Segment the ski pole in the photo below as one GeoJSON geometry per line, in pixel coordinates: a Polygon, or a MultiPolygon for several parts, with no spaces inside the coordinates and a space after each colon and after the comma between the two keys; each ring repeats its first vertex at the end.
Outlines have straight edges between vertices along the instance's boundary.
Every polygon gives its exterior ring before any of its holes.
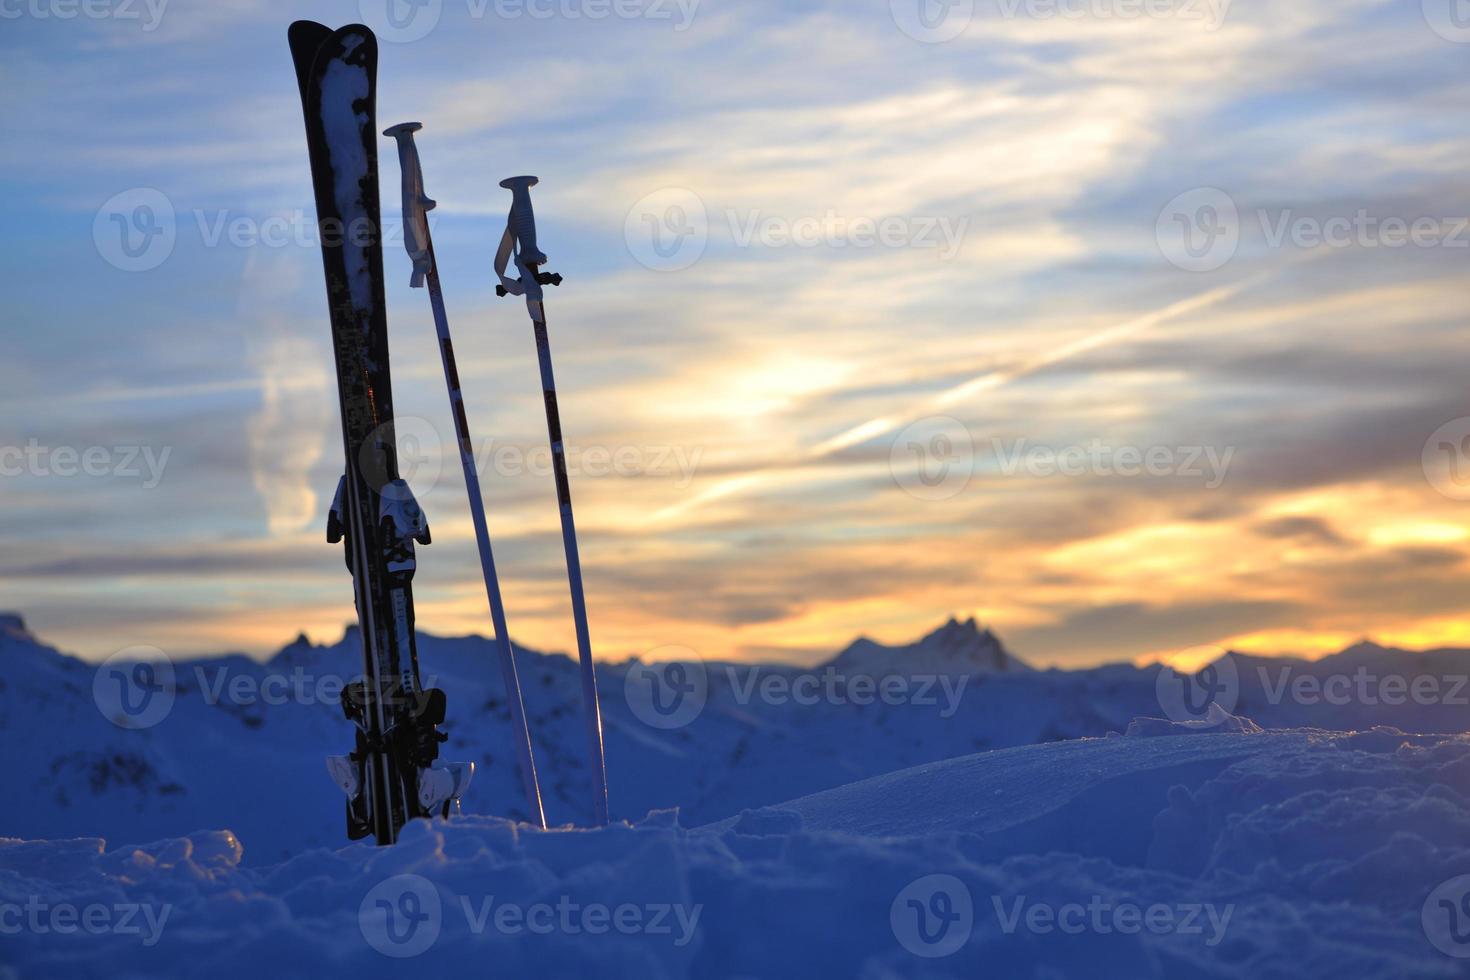
{"type": "Polygon", "coordinates": [[[590,770],[592,774],[594,814],[598,826],[607,824],[609,817],[605,759],[598,691],[587,620],[585,597],[568,481],[564,447],[543,303],[543,285],[560,285],[562,276],[538,271],[548,258],[537,247],[534,215],[529,189],[539,182],[533,175],[507,178],[499,185],[511,191],[513,196],[506,229],[496,256],[497,296],[524,295],[533,326],[541,376],[578,647],[590,770]],[[512,255],[521,277],[513,280],[504,275],[512,255]]]}
{"type": "Polygon", "coordinates": [[[406,122],[386,129],[384,134],[397,140],[401,170],[405,244],[413,265],[411,287],[420,288],[427,282],[458,444],[496,641],[531,821],[544,829],[546,823],[530,734],[491,545],[477,469],[426,213],[437,205],[424,193],[421,167],[413,133],[422,128],[419,122],[406,122]]]}

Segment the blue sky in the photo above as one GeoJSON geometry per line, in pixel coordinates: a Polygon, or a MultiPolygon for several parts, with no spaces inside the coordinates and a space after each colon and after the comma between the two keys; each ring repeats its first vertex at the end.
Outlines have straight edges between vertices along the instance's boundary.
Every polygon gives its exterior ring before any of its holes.
{"type": "MultiPolygon", "coordinates": [[[[1365,633],[1417,645],[1470,640],[1462,614],[1469,537],[1454,446],[1468,447],[1463,287],[1470,241],[1464,115],[1469,39],[1448,3],[1033,0],[796,3],[396,0],[284,5],[260,2],[0,0],[6,355],[0,362],[0,447],[9,447],[0,596],[51,640],[95,658],[140,643],[175,652],[272,649],[303,629],[326,640],[350,617],[350,589],[321,521],[341,463],[327,324],[297,95],[284,33],[292,16],[372,25],[381,35],[379,126],[417,118],[435,237],[516,638],[555,650],[572,643],[549,474],[528,453],[545,440],[532,341],[522,309],[495,299],[490,265],[508,204],[501,177],[536,172],[542,246],[568,281],[547,301],[569,442],[584,456],[574,475],[598,650],[615,659],[677,644],[711,657],[812,659],[861,632],[896,641],[952,613],[978,614],[1030,660],[1061,665],[1169,654],[1203,644],[1321,653],[1365,633]],[[160,252],[141,237],[142,202],[172,239],[160,252]],[[125,226],[148,268],[126,269],[125,226]],[[97,476],[68,460],[92,449],[97,476]],[[1394,220],[1419,232],[1396,245],[1394,220]]],[[[457,462],[434,449],[450,430],[428,307],[397,244],[386,253],[396,398],[425,450],[411,477],[437,533],[418,576],[421,626],[439,632],[488,631],[457,462]]],[[[398,211],[397,156],[381,142],[384,216],[398,211]]]]}

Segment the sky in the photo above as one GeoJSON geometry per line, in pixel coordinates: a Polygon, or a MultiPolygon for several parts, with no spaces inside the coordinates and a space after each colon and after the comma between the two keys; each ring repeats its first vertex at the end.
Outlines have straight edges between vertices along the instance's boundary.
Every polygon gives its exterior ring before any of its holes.
{"type": "MultiPolygon", "coordinates": [[[[953,614],[978,617],[1028,662],[1061,666],[1166,658],[1203,646],[1322,655],[1364,636],[1413,647],[1470,643],[1470,424],[1465,287],[1470,252],[1469,9],[1452,0],[830,0],[354,0],[286,5],[255,0],[0,0],[3,351],[0,355],[0,600],[52,643],[95,660],[141,644],[178,656],[234,649],[264,656],[300,633],[333,641],[352,615],[350,583],[323,520],[342,465],[330,341],[298,96],[285,37],[292,16],[372,26],[380,36],[378,127],[416,119],[435,240],[514,638],[542,650],[574,647],[533,340],[523,305],[494,296],[493,258],[509,202],[501,178],[534,172],[541,247],[565,281],[547,300],[597,655],[818,662],[858,635],[906,642],[953,614]]],[[[415,579],[420,628],[442,634],[491,632],[426,295],[414,289],[399,238],[397,154],[381,140],[390,335],[406,472],[435,530],[415,579]]]]}

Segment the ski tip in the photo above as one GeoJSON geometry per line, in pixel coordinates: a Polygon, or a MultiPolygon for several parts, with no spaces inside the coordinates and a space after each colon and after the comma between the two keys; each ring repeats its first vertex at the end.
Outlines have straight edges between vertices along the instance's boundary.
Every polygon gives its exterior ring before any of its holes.
{"type": "Polygon", "coordinates": [[[293,50],[304,49],[314,51],[324,39],[332,35],[332,30],[323,24],[307,20],[299,20],[292,23],[288,29],[288,40],[293,50]]]}
{"type": "Polygon", "coordinates": [[[288,40],[297,74],[299,88],[304,97],[308,84],[310,72],[317,52],[333,31],[326,26],[309,20],[297,20],[288,27],[288,40]]]}
{"type": "Polygon", "coordinates": [[[416,121],[410,121],[401,123],[391,126],[383,131],[383,135],[392,138],[396,138],[400,135],[415,133],[423,128],[421,123],[416,121]]]}

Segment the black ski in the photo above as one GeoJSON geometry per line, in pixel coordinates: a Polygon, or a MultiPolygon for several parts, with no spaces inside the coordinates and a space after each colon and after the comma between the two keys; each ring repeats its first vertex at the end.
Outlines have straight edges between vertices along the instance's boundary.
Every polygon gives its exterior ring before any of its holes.
{"type": "Polygon", "coordinates": [[[411,581],[415,567],[414,542],[429,544],[428,526],[410,490],[398,474],[385,306],[375,122],[377,47],[373,32],[360,24],[333,30],[303,20],[290,26],[289,39],[301,91],[328,295],[344,439],[345,469],[328,522],[328,541],[342,541],[353,580],[363,648],[363,677],[345,690],[341,706],[358,733],[353,754],[328,760],[329,770],[347,795],[348,834],[353,840],[373,834],[378,844],[392,844],[409,818],[449,811],[469,776],[431,768],[443,736],[444,694],[421,689],[416,649],[411,581]]]}

